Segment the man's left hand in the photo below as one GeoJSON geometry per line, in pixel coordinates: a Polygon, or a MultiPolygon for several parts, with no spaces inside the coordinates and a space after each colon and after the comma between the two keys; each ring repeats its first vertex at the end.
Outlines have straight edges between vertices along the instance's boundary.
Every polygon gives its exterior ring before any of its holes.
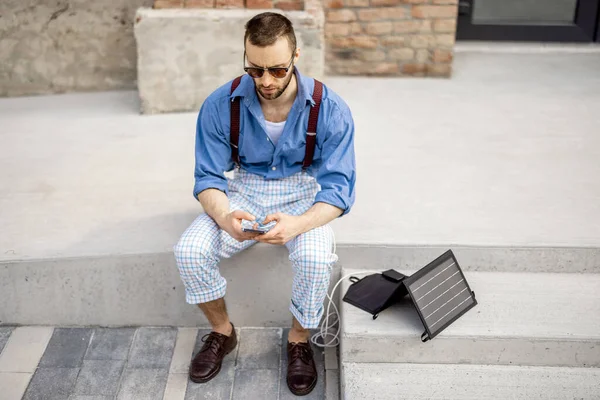
{"type": "Polygon", "coordinates": [[[269,214],[263,223],[265,225],[273,221],[277,222],[275,226],[267,233],[254,237],[254,240],[261,242],[272,244],[283,245],[304,232],[304,223],[302,217],[294,216],[281,213],[269,214]]]}

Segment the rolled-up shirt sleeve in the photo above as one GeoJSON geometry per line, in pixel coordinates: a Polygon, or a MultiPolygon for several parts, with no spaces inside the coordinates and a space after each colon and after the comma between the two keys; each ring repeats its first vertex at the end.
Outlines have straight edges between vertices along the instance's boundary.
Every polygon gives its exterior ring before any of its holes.
{"type": "Polygon", "coordinates": [[[209,98],[203,105],[200,110],[197,121],[196,130],[195,157],[195,168],[194,172],[195,182],[193,193],[194,197],[197,199],[199,193],[207,189],[212,188],[220,190],[227,194],[228,190],[227,180],[224,174],[225,171],[231,169],[231,152],[228,139],[223,132],[219,122],[217,104],[209,98]]]}
{"type": "Polygon", "coordinates": [[[348,214],[355,200],[356,167],[354,145],[354,123],[349,110],[341,110],[337,109],[327,127],[327,136],[323,144],[321,153],[322,163],[316,174],[316,178],[321,187],[315,198],[315,202],[328,203],[344,211],[340,216],[348,214]]]}

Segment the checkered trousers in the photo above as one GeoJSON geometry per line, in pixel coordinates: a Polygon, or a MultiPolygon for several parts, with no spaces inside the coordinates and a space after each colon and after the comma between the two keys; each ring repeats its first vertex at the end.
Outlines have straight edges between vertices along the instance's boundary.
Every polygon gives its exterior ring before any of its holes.
{"type": "MultiPolygon", "coordinates": [[[[225,232],[221,230],[211,217],[203,212],[183,234],[174,249],[175,257],[186,292],[186,301],[191,304],[205,303],[225,296],[227,283],[219,271],[219,261],[224,258],[228,258],[256,243],[255,241],[238,242],[225,232]]],[[[337,257],[333,252],[334,245],[333,231],[326,225],[300,235],[286,244],[294,273],[291,298],[290,310],[303,327],[308,329],[317,328],[323,315],[323,304],[328,288],[333,265],[337,261],[337,257]]],[[[262,222],[267,215],[278,212],[298,216],[307,211],[312,205],[319,187],[315,179],[306,173],[301,172],[287,178],[271,180],[240,170],[236,170],[233,178],[228,180],[230,209],[247,211],[256,217],[258,222],[262,222]]]]}

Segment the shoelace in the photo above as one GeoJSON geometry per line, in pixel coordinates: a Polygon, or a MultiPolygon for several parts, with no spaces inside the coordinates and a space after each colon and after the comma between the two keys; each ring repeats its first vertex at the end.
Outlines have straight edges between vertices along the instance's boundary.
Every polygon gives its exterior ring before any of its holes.
{"type": "Polygon", "coordinates": [[[290,363],[294,363],[296,360],[300,358],[305,364],[309,365],[311,356],[310,351],[307,347],[297,344],[292,344],[291,357],[290,363]]]}
{"type": "Polygon", "coordinates": [[[211,350],[214,355],[217,356],[219,355],[219,350],[221,346],[220,339],[218,336],[211,332],[203,336],[201,340],[205,343],[205,345],[203,351],[207,351],[211,350]]]}

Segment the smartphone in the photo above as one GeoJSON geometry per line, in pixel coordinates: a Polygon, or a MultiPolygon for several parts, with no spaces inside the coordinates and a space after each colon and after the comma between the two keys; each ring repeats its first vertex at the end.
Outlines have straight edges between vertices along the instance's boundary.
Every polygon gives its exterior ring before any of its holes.
{"type": "Polygon", "coordinates": [[[242,231],[245,232],[261,234],[264,234],[268,232],[269,230],[269,228],[260,228],[260,227],[255,229],[253,228],[244,228],[243,226],[242,231]]]}

